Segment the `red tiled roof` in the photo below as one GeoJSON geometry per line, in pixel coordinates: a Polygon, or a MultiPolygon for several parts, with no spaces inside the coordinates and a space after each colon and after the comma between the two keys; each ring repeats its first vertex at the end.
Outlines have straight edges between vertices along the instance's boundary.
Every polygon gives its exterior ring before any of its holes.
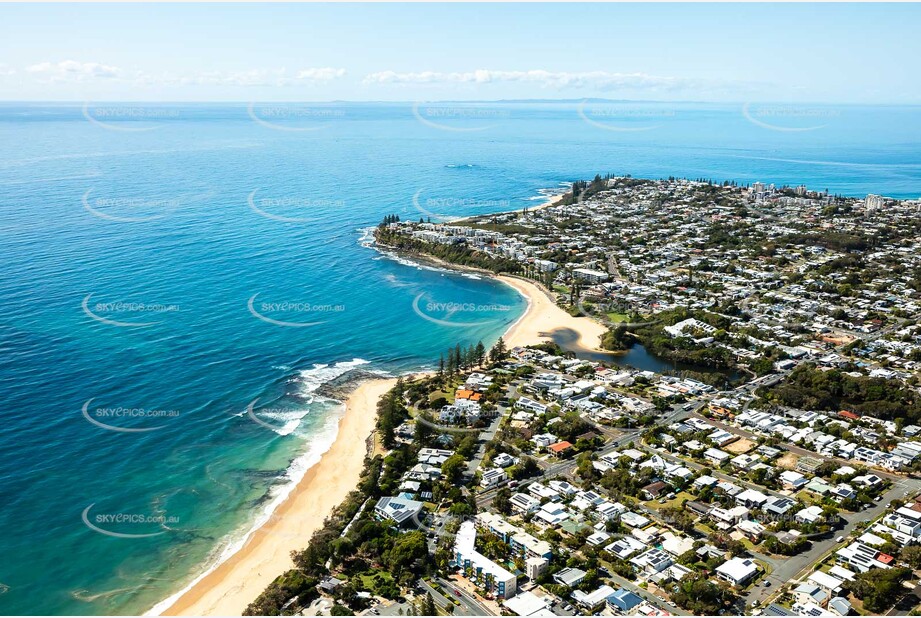
{"type": "Polygon", "coordinates": [[[550,450],[556,453],[560,453],[574,446],[568,441],[562,441],[548,446],[550,450]]]}

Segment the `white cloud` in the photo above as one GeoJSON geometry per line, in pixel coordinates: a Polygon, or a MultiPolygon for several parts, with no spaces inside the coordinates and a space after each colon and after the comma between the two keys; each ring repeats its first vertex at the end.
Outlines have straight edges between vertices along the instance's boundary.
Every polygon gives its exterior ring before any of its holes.
{"type": "Polygon", "coordinates": [[[668,90],[697,85],[694,81],[680,78],[655,76],[642,73],[618,73],[603,71],[573,72],[556,72],[543,70],[509,71],[480,69],[466,72],[406,72],[384,71],[368,74],[363,82],[373,84],[432,84],[436,83],[481,84],[507,82],[530,83],[549,88],[595,88],[605,90],[620,88],[635,88],[668,90]]]}
{"type": "MultiPolygon", "coordinates": [[[[190,74],[150,73],[139,70],[124,70],[114,66],[93,62],[79,62],[71,60],[56,62],[43,62],[26,67],[26,72],[35,76],[42,81],[58,82],[63,81],[85,81],[98,78],[115,80],[141,86],[235,86],[239,87],[260,86],[285,86],[326,83],[346,75],[345,69],[327,67],[307,68],[289,73],[286,69],[257,69],[241,71],[213,71],[190,74]]],[[[0,65],[0,75],[4,74],[4,65],[0,65]]]]}
{"type": "Polygon", "coordinates": [[[155,77],[145,76],[144,81],[151,84],[162,83],[170,85],[206,85],[229,86],[290,86],[294,85],[324,83],[343,77],[346,73],[345,69],[325,67],[302,69],[290,75],[286,69],[257,69],[245,71],[217,72],[208,72],[190,76],[168,77],[155,77]]]}
{"type": "Polygon", "coordinates": [[[57,63],[49,62],[43,62],[27,67],[25,71],[53,81],[81,81],[98,78],[110,79],[119,77],[121,70],[116,67],[95,62],[82,62],[71,60],[65,60],[57,63]]]}
{"type": "Polygon", "coordinates": [[[325,67],[326,68],[312,68],[299,71],[297,75],[297,79],[303,80],[324,81],[328,81],[346,76],[346,69],[325,67]]]}

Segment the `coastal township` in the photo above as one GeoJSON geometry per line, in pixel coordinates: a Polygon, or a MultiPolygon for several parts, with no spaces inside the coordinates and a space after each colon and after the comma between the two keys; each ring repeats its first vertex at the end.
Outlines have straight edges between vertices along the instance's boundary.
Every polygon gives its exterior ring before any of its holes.
{"type": "Polygon", "coordinates": [[[179,598],[166,614],[341,615],[770,615],[832,616],[907,613],[921,606],[917,585],[921,574],[921,324],[921,203],[870,195],[858,200],[808,188],[671,178],[651,180],[597,175],[541,208],[448,221],[387,216],[374,233],[379,249],[496,276],[529,299],[528,312],[493,346],[459,337],[430,373],[365,383],[353,393],[336,444],[265,527],[237,554],[179,598]],[[629,364],[638,355],[657,360],[656,370],[629,364]]]}

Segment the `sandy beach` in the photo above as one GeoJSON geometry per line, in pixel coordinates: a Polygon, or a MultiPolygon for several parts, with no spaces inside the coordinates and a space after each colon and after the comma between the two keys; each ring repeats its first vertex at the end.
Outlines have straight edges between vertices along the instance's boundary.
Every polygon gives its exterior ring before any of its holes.
{"type": "Polygon", "coordinates": [[[377,402],[395,383],[396,379],[379,379],[362,383],[348,398],[335,442],[316,465],[312,467],[267,523],[254,532],[240,550],[196,583],[160,615],[237,616],[278,576],[293,566],[290,551],[305,548],[313,532],[321,526],[325,518],[355,487],[360,476],[366,452],[365,441],[375,428],[377,402]]]}
{"type": "Polygon", "coordinates": [[[559,193],[559,194],[546,195],[546,200],[536,206],[529,207],[528,211],[540,210],[554,205],[558,203],[567,193],[559,193]]]}
{"type": "Polygon", "coordinates": [[[556,305],[537,284],[520,278],[501,275],[497,279],[512,287],[528,299],[528,310],[506,333],[504,337],[507,347],[532,345],[549,340],[551,331],[562,329],[569,329],[579,334],[578,343],[581,347],[592,350],[600,350],[602,337],[607,330],[604,325],[587,317],[574,317],[556,305]]]}

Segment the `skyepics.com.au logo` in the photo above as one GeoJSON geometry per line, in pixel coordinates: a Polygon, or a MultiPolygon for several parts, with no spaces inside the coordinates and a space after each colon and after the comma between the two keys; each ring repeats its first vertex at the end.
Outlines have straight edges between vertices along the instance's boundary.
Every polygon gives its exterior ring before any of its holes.
{"type": "Polygon", "coordinates": [[[293,132],[312,132],[326,129],[347,117],[347,113],[344,107],[334,104],[309,104],[305,103],[287,104],[272,103],[268,104],[250,103],[247,107],[247,114],[252,121],[265,128],[278,131],[293,132]]]}
{"type": "Polygon", "coordinates": [[[171,526],[180,523],[176,516],[146,514],[125,512],[99,513],[90,514],[96,503],[92,503],[83,510],[81,516],[82,521],[90,530],[110,537],[126,539],[135,539],[155,537],[165,534],[171,526]]]}
{"type": "Polygon", "coordinates": [[[246,412],[246,417],[253,422],[280,435],[287,435],[295,431],[305,412],[289,408],[279,407],[262,407],[257,409],[259,398],[256,398],[247,405],[246,412]]]}
{"type": "Polygon", "coordinates": [[[507,109],[477,105],[459,105],[415,102],[412,107],[413,116],[421,123],[428,127],[444,131],[457,132],[478,132],[491,129],[500,121],[510,118],[511,114],[507,109]]]}
{"type": "Polygon", "coordinates": [[[81,409],[83,417],[94,426],[110,431],[125,433],[146,433],[162,429],[167,426],[160,424],[152,426],[126,426],[125,423],[137,423],[154,422],[150,419],[158,420],[175,418],[179,416],[179,410],[174,410],[124,407],[125,406],[107,407],[91,407],[95,398],[91,398],[85,402],[81,409]]]}
{"type": "Polygon", "coordinates": [[[247,204],[252,211],[261,216],[276,221],[288,223],[307,223],[315,220],[318,213],[328,212],[333,209],[342,210],[345,205],[345,200],[289,196],[284,197],[256,196],[260,189],[255,189],[247,196],[247,204]]]}
{"type": "Polygon", "coordinates": [[[577,112],[580,118],[592,127],[608,131],[629,133],[636,132],[643,132],[658,129],[667,121],[673,119],[676,115],[676,110],[658,107],[644,107],[602,102],[591,102],[584,100],[577,106],[577,112]]]}
{"type": "Polygon", "coordinates": [[[85,191],[82,197],[82,204],[85,210],[96,217],[109,221],[124,223],[137,223],[157,220],[165,217],[172,213],[179,205],[179,199],[115,197],[91,197],[93,189],[85,191]]]}
{"type": "Polygon", "coordinates": [[[424,189],[419,189],[414,194],[412,198],[413,207],[427,220],[433,222],[441,222],[451,220],[459,215],[438,214],[451,211],[455,213],[468,213],[480,211],[495,212],[511,209],[511,201],[506,199],[461,198],[453,197],[442,198],[434,197],[423,197],[424,189]]]}
{"type": "Polygon", "coordinates": [[[82,112],[85,119],[95,126],[108,130],[126,132],[142,132],[149,131],[159,128],[166,121],[178,119],[180,115],[180,110],[174,108],[155,106],[113,105],[92,104],[87,101],[82,108],[82,112]]]}
{"type": "Polygon", "coordinates": [[[502,314],[512,311],[510,306],[496,303],[479,303],[467,302],[424,300],[427,296],[427,292],[421,292],[414,299],[412,303],[413,311],[424,320],[443,326],[458,328],[478,327],[496,323],[502,320],[502,314]]]}
{"type": "Polygon", "coordinates": [[[141,328],[153,326],[161,323],[161,320],[153,321],[128,320],[120,318],[134,316],[167,313],[179,311],[179,305],[174,304],[132,302],[117,301],[113,302],[100,302],[90,303],[93,293],[89,293],[83,300],[81,306],[83,313],[94,320],[112,326],[130,328],[141,328]]]}
{"type": "Polygon", "coordinates": [[[316,304],[298,301],[262,302],[256,303],[259,292],[250,297],[247,303],[247,307],[251,315],[264,322],[278,326],[299,328],[323,324],[327,320],[316,320],[316,316],[325,316],[344,312],[347,308],[342,304],[316,304]],[[279,319],[284,316],[310,316],[310,320],[279,319]]]}
{"type": "Polygon", "coordinates": [[[765,105],[748,102],[742,106],[742,116],[751,123],[765,129],[781,132],[803,132],[819,130],[828,126],[829,121],[841,115],[839,110],[825,107],[809,107],[798,105],[765,105]]]}

